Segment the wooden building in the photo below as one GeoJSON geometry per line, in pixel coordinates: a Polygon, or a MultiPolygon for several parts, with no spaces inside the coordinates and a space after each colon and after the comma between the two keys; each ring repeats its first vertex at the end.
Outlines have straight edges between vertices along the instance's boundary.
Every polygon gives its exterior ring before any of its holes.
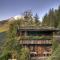
{"type": "Polygon", "coordinates": [[[19,30],[18,35],[19,33],[20,39],[20,46],[21,44],[24,48],[28,48],[30,52],[30,56],[31,60],[44,60],[49,56],[52,54],[52,47],[53,35],[60,30],[55,28],[49,27],[50,28],[46,27],[47,28],[43,27],[42,28],[40,27],[21,27],[19,30]]]}

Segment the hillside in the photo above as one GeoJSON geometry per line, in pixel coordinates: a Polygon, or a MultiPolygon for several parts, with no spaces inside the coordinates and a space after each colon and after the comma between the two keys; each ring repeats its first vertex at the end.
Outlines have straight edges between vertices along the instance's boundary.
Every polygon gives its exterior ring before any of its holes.
{"type": "Polygon", "coordinates": [[[5,39],[6,35],[5,36],[6,32],[7,30],[8,32],[9,24],[12,20],[20,19],[21,17],[19,19],[19,16],[14,16],[16,17],[12,17],[8,19],[0,21],[0,46],[2,44],[5,39]]]}
{"type": "Polygon", "coordinates": [[[7,22],[9,21],[5,20],[2,20],[4,21],[0,21],[0,32],[3,32],[8,30],[8,23],[7,22]]]}
{"type": "Polygon", "coordinates": [[[1,20],[3,21],[0,21],[0,46],[1,46],[6,37],[6,32],[8,29],[8,23],[7,22],[9,21],[5,20],[1,20]]]}
{"type": "Polygon", "coordinates": [[[11,17],[5,20],[0,21],[0,32],[3,32],[8,30],[9,23],[15,20],[18,20],[22,18],[23,20],[23,16],[13,16],[15,17],[11,17]]]}
{"type": "Polygon", "coordinates": [[[0,47],[3,42],[6,36],[6,34],[5,36],[6,32],[0,32],[0,47]]]}

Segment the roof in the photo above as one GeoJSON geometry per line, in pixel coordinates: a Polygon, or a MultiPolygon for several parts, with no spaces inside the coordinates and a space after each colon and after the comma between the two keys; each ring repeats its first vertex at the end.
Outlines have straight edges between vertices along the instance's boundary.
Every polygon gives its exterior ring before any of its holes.
{"type": "Polygon", "coordinates": [[[24,27],[20,27],[20,29],[18,30],[22,31],[26,31],[24,30],[29,31],[60,31],[60,29],[59,28],[49,27],[43,27],[37,26],[39,27],[31,26],[28,26],[24,27]]]}

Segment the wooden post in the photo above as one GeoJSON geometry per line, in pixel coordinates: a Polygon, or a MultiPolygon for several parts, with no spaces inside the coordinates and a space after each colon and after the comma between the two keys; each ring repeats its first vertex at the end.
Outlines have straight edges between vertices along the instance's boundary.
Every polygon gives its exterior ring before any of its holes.
{"type": "Polygon", "coordinates": [[[27,32],[25,30],[25,36],[27,36],[27,32]]]}

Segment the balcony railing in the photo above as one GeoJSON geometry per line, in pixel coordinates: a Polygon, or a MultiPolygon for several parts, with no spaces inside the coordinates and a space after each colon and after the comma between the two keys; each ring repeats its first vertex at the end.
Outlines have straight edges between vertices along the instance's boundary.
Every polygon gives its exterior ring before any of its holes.
{"type": "Polygon", "coordinates": [[[21,36],[20,40],[51,40],[52,38],[52,36],[21,36]]]}
{"type": "Polygon", "coordinates": [[[31,25],[29,26],[23,26],[19,28],[22,29],[46,29],[51,30],[52,28],[52,30],[57,28],[51,27],[47,27],[49,26],[44,27],[38,26],[31,25]]]}
{"type": "Polygon", "coordinates": [[[10,60],[18,60],[16,59],[7,59],[10,60]]]}
{"type": "Polygon", "coordinates": [[[31,57],[31,60],[45,60],[49,57],[31,57]]]}
{"type": "MultiPolygon", "coordinates": [[[[52,52],[53,51],[48,52],[44,51],[46,52],[43,52],[43,56],[44,55],[50,54],[51,56],[52,52]]],[[[33,51],[31,52],[29,53],[31,54],[38,54],[38,53],[33,51]]]]}
{"type": "Polygon", "coordinates": [[[20,44],[52,44],[51,40],[20,40],[20,44]]]}

